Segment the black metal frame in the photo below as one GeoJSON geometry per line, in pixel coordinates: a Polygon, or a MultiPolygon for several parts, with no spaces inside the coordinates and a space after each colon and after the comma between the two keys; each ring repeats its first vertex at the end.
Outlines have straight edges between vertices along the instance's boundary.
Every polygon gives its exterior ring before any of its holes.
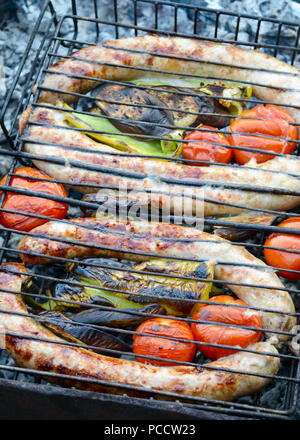
{"type": "MultiPolygon", "coordinates": [[[[13,173],[16,168],[18,161],[33,159],[33,156],[22,151],[24,142],[28,141],[28,137],[16,135],[18,115],[30,104],[35,108],[41,106],[38,102],[39,92],[46,88],[41,85],[45,74],[53,71],[50,66],[58,58],[66,58],[76,48],[97,42],[100,26],[114,27],[115,37],[119,37],[120,29],[127,29],[132,36],[147,32],[195,38],[205,38],[197,33],[197,24],[198,16],[202,14],[212,14],[215,18],[215,28],[214,37],[204,39],[212,41],[223,41],[218,38],[218,26],[223,16],[230,16],[236,18],[235,39],[225,43],[237,43],[250,48],[263,48],[278,56],[282,52],[291,52],[290,63],[294,64],[295,56],[300,50],[298,46],[300,35],[300,24],[285,22],[246,15],[239,15],[225,11],[218,11],[205,8],[200,8],[195,5],[184,5],[165,1],[157,2],[150,0],[133,0],[134,16],[132,24],[122,23],[118,14],[118,0],[113,0],[112,21],[103,20],[99,18],[99,5],[97,0],[93,0],[93,17],[80,17],[77,7],[81,4],[75,0],[71,0],[72,8],[72,15],[67,15],[58,19],[52,1],[48,0],[45,4],[31,36],[25,53],[14,81],[7,95],[5,103],[1,113],[1,126],[12,148],[10,151],[0,149],[0,151],[13,157],[6,185],[0,185],[1,196],[0,201],[0,212],[11,212],[3,207],[3,202],[13,173]],[[32,49],[33,42],[39,38],[40,44],[23,90],[22,97],[14,115],[10,129],[6,127],[6,113],[23,68],[32,49]],[[250,19],[256,21],[257,27],[254,42],[239,42],[239,27],[242,19],[250,19]],[[178,32],[177,14],[180,8],[191,11],[194,15],[193,31],[185,34],[178,32]],[[259,41],[260,26],[265,22],[269,22],[279,27],[275,44],[265,44],[259,41]],[[138,25],[138,7],[142,4],[150,5],[154,11],[154,27],[145,28],[138,25]],[[162,5],[167,6],[173,11],[174,23],[174,30],[164,30],[159,27],[159,9],[162,5]],[[297,29],[297,35],[294,47],[290,46],[280,45],[280,34],[283,26],[291,26],[297,29]],[[95,40],[90,42],[80,40],[80,25],[84,22],[95,23],[95,40]],[[72,39],[64,39],[61,35],[61,29],[65,20],[71,20],[74,24],[74,33],[72,39]],[[32,101],[32,87],[39,81],[38,91],[32,101]],[[39,33],[46,21],[47,25],[41,37],[39,33]],[[50,18],[45,18],[50,11],[50,18]]],[[[284,405],[282,410],[264,407],[259,404],[259,396],[257,396],[258,405],[250,405],[238,402],[230,403],[223,403],[197,398],[187,398],[192,404],[185,404],[186,408],[190,407],[196,410],[203,407],[196,404],[204,404],[206,411],[215,411],[226,414],[246,417],[265,418],[287,418],[295,413],[300,377],[298,359],[295,355],[280,353],[280,358],[288,363],[288,374],[280,374],[273,379],[286,382],[284,405]]],[[[299,230],[282,228],[275,226],[258,226],[240,223],[236,227],[256,230],[259,237],[255,243],[246,243],[250,250],[257,255],[262,256],[263,244],[267,233],[278,231],[299,234],[299,230]]],[[[84,202],[73,196],[66,198],[54,196],[22,189],[15,188],[12,192],[66,202],[70,205],[88,208],[97,208],[96,203],[84,202]]],[[[3,227],[4,241],[0,249],[0,259],[1,263],[12,257],[19,258],[21,252],[10,248],[9,241],[12,232],[16,232],[19,236],[28,235],[38,238],[38,234],[17,232],[11,229],[3,227]]],[[[296,196],[300,195],[298,191],[281,190],[245,185],[229,185],[225,187],[249,191],[254,191],[296,196]]],[[[299,212],[281,212],[264,209],[253,209],[253,211],[272,213],[282,217],[299,216],[299,212]]],[[[39,296],[43,298],[43,287],[48,280],[59,281],[56,277],[36,273],[36,277],[41,279],[42,284],[39,296]]],[[[215,219],[205,219],[205,226],[232,226],[232,223],[215,219]]],[[[83,165],[75,162],[70,165],[81,168],[88,168],[94,171],[99,170],[112,173],[112,169],[104,170],[99,167],[83,165]]],[[[0,365],[0,369],[14,371],[17,377],[18,372],[28,371],[18,367],[0,365]]],[[[47,162],[64,164],[64,160],[46,158],[47,162]]],[[[285,289],[295,295],[299,294],[300,290],[295,287],[285,289]]],[[[105,248],[100,246],[84,243],[89,247],[105,248]]],[[[296,141],[297,145],[296,154],[298,155],[300,141],[296,141]]],[[[41,372],[29,371],[38,376],[42,376],[41,372]]],[[[207,182],[192,182],[196,185],[202,185],[207,182]]],[[[174,180],[166,182],[180,184],[178,180],[174,180]]],[[[180,398],[179,394],[173,393],[173,398],[180,398]]],[[[68,240],[54,238],[57,241],[67,242],[68,240]]],[[[246,246],[244,243],[233,243],[238,246],[246,246]]],[[[222,281],[215,280],[216,284],[224,285],[222,281]]],[[[66,263],[66,258],[55,259],[66,263]]],[[[181,163],[182,159],[170,159],[181,163]]],[[[113,350],[101,350],[110,354],[113,350]]],[[[216,186],[221,185],[217,182],[211,182],[216,186]]],[[[144,90],[150,87],[138,86],[144,90]]],[[[38,215],[31,215],[38,218],[45,218],[38,215]]],[[[94,307],[106,308],[104,306],[94,305],[94,307]]],[[[32,252],[26,252],[31,255],[38,255],[32,252]]],[[[129,330],[122,331],[131,335],[129,330]]],[[[131,177],[140,177],[133,173],[131,177]]],[[[254,286],[258,287],[271,288],[267,286],[254,286]]],[[[147,255],[155,258],[155,254],[147,255]]],[[[243,282],[234,284],[245,285],[243,282]]],[[[32,125],[37,124],[29,120],[32,125]]],[[[124,386],[124,393],[128,387],[124,386]]],[[[219,164],[225,167],[230,165],[219,164]]],[[[111,186],[107,189],[116,189],[111,186]]],[[[116,290],[101,288],[110,291],[116,290]]],[[[250,351],[245,348],[241,351],[250,351]]],[[[237,263],[224,263],[232,265],[237,263]]],[[[254,307],[248,308],[262,310],[254,307]]],[[[19,294],[12,291],[11,294],[19,294]]],[[[206,303],[205,300],[198,303],[206,303]]],[[[294,313],[298,317],[300,313],[294,313]]],[[[104,188],[103,184],[98,187],[104,188]]],[[[288,333],[278,331],[277,333],[288,333]]],[[[240,148],[246,150],[250,148],[240,148]]],[[[81,75],[72,75],[78,77],[81,75]]],[[[196,365],[191,363],[187,365],[196,365]]]]}

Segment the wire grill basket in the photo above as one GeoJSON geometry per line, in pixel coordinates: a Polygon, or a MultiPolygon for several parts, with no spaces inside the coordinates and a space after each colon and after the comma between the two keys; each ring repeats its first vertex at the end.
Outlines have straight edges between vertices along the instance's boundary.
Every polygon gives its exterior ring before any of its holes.
{"type": "MultiPolygon", "coordinates": [[[[53,196],[29,190],[9,187],[11,177],[20,163],[29,164],[31,160],[37,158],[23,150],[23,146],[26,141],[34,142],[26,133],[20,136],[17,129],[19,116],[30,104],[33,109],[45,106],[37,101],[41,91],[57,91],[43,86],[43,80],[46,74],[57,72],[53,63],[63,58],[72,58],[72,52],[88,45],[96,44],[109,34],[109,40],[126,36],[137,36],[149,33],[163,35],[178,36],[239,45],[251,49],[260,49],[274,56],[285,59],[289,64],[293,65],[299,52],[300,25],[298,24],[210,9],[170,2],[155,2],[151,0],[132,0],[131,22],[123,20],[119,2],[115,0],[111,2],[111,13],[109,17],[103,16],[100,1],[91,1],[89,10],[80,11],[84,2],[71,0],[72,14],[60,17],[56,14],[55,3],[49,0],[45,3],[28,43],[27,48],[15,78],[7,96],[1,115],[1,126],[11,146],[10,150],[0,150],[0,154],[10,156],[12,160],[8,178],[5,184],[1,185],[0,212],[11,212],[3,206],[6,190],[19,194],[35,196],[68,203],[77,213],[80,209],[96,209],[99,205],[93,201],[81,200],[78,191],[80,184],[72,183],[57,179],[57,183],[69,184],[70,192],[68,197],[53,196]],[[30,67],[19,102],[8,123],[8,113],[14,93],[30,58],[30,67]],[[234,24],[233,40],[224,40],[219,37],[223,20],[229,16],[234,24]],[[277,32],[273,43],[267,43],[261,39],[260,31],[262,25],[271,23],[277,32]],[[250,21],[255,29],[252,41],[240,41],[240,27],[246,21],[250,21]],[[295,41],[290,45],[282,44],[282,32],[286,26],[296,31],[295,41]],[[213,35],[204,34],[201,27],[203,17],[215,23],[213,35]],[[178,16],[184,12],[189,17],[190,29],[181,29],[178,16]],[[146,8],[149,12],[149,23],[141,22],[141,11],[146,8]],[[65,38],[64,29],[65,25],[72,23],[73,34],[65,38]],[[168,14],[168,28],[166,29],[162,14],[168,14]],[[37,93],[33,97],[32,90],[38,81],[37,93]]],[[[183,406],[185,410],[193,410],[204,409],[208,412],[238,416],[260,418],[289,418],[295,414],[298,394],[299,376],[298,358],[285,347],[279,353],[281,364],[280,370],[266,389],[248,398],[243,398],[231,403],[222,402],[196,397],[187,397],[183,406]],[[280,403],[269,397],[275,389],[280,390],[281,399],[280,403]]],[[[273,214],[277,221],[267,226],[239,223],[233,226],[242,230],[252,231],[255,236],[254,240],[233,242],[236,246],[246,247],[256,256],[263,259],[264,241],[270,232],[288,232],[283,228],[276,226],[280,219],[299,216],[297,208],[287,212],[256,208],[258,214],[273,214]]],[[[3,241],[0,247],[0,262],[19,261],[21,256],[38,255],[38,252],[17,250],[13,240],[28,235],[39,238],[39,234],[21,232],[2,226],[1,230],[3,241]]],[[[39,270],[31,269],[39,283],[39,291],[31,296],[45,298],[45,289],[49,282],[59,282],[63,264],[73,262],[72,258],[52,257],[53,263],[50,268],[39,270]]],[[[215,181],[212,186],[228,189],[298,197],[300,193],[291,189],[277,189],[252,185],[242,185],[215,181]]],[[[29,370],[4,362],[0,366],[0,371],[7,372],[17,381],[21,375],[33,375],[36,382],[57,377],[63,378],[63,374],[29,370]]],[[[210,217],[204,219],[204,228],[209,231],[216,227],[231,227],[232,222],[210,217]]],[[[113,173],[112,169],[105,170],[97,165],[85,164],[73,161],[69,164],[74,168],[113,173]]],[[[177,400],[182,397],[179,393],[155,392],[151,390],[143,390],[147,397],[158,395],[177,400]]],[[[299,292],[297,283],[289,283],[286,289],[292,296],[296,305],[299,292]]],[[[117,387],[130,396],[135,387],[113,383],[102,383],[109,387],[117,387]]],[[[89,243],[84,243],[91,248],[123,253],[121,249],[89,243]]],[[[64,165],[64,158],[53,157],[38,158],[56,165],[64,165]]],[[[134,334],[134,330],[116,328],[111,331],[129,338],[134,334]]],[[[134,170],[124,172],[122,177],[136,179],[140,177],[134,170]]],[[[115,190],[113,185],[92,184],[91,188],[115,190]]],[[[123,353],[110,349],[102,349],[102,353],[109,355],[118,355],[123,353]]],[[[70,110],[64,108],[64,112],[87,113],[81,107],[70,110]]],[[[169,178],[163,183],[181,185],[179,179],[169,178]]],[[[156,253],[137,252],[148,258],[157,257],[156,253]]],[[[109,81],[94,79],[96,83],[104,82],[122,84],[120,81],[109,81]]],[[[213,280],[217,286],[225,288],[223,281],[213,280]]],[[[79,98],[87,98],[84,94],[69,92],[79,98]]],[[[192,182],[196,186],[205,185],[212,182],[192,182]]],[[[182,158],[173,158],[169,160],[181,164],[182,158]]],[[[298,155],[300,141],[296,141],[297,145],[294,154],[298,155]]],[[[30,120],[28,126],[43,125],[30,120]]],[[[106,310],[104,305],[93,305],[93,307],[106,310]]],[[[161,411],[170,404],[161,402],[161,411]]],[[[152,86],[136,86],[147,91],[152,86]]],[[[225,170],[233,164],[220,164],[225,170]]],[[[206,198],[205,202],[224,204],[206,198]]],[[[247,206],[230,204],[237,208],[247,208],[247,206]]],[[[31,216],[46,219],[43,215],[32,214],[31,216]]],[[[118,157],[120,153],[102,153],[118,157]]],[[[82,78],[85,76],[71,73],[73,77],[82,78]]],[[[123,154],[123,156],[140,157],[135,154],[123,154]]],[[[294,332],[277,332],[294,336],[294,332]]],[[[68,242],[66,239],[55,238],[56,241],[68,242]]],[[[68,243],[75,245],[77,241],[70,239],[68,243]]],[[[293,228],[292,233],[299,234],[299,230],[293,228]]],[[[130,401],[129,397],[124,399],[124,405],[130,401]]],[[[72,342],[65,342],[66,345],[77,345],[72,342]]],[[[171,222],[179,220],[173,215],[171,222]]],[[[79,378],[83,381],[93,381],[86,378],[79,378]]],[[[253,104],[259,103],[259,100],[253,99],[253,104]]],[[[240,283],[254,288],[258,286],[240,283]]],[[[147,73],[148,67],[140,68],[147,73]]],[[[87,130],[71,128],[80,132],[87,130]]],[[[73,280],[65,282],[76,285],[73,280]]],[[[261,310],[258,306],[249,309],[261,310]]],[[[267,290],[271,286],[260,286],[267,290]]],[[[24,296],[29,297],[28,292],[23,292],[24,296]]],[[[63,225],[67,220],[59,220],[63,225]]],[[[105,289],[109,291],[119,291],[115,289],[105,289]]],[[[284,156],[278,153],[274,156],[284,156]]],[[[54,104],[49,108],[56,108],[54,104]]],[[[102,268],[110,268],[106,265],[102,268]]]]}

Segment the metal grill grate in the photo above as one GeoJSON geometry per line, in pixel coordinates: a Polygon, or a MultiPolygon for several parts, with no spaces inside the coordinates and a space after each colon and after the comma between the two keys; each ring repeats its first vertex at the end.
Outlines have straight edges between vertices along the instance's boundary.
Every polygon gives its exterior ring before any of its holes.
{"type": "MultiPolygon", "coordinates": [[[[100,2],[93,0],[92,17],[80,16],[80,3],[73,0],[72,5],[73,14],[58,18],[51,1],[46,2],[31,36],[17,75],[8,94],[1,115],[1,126],[12,148],[9,152],[3,149],[0,153],[12,156],[12,163],[9,172],[10,177],[20,162],[26,164],[36,157],[22,150],[25,141],[35,142],[26,135],[18,136],[17,131],[18,116],[31,104],[33,109],[46,106],[38,102],[40,92],[46,90],[54,92],[59,90],[46,88],[42,84],[46,73],[59,73],[51,65],[59,59],[72,57],[73,50],[98,42],[100,33],[104,29],[113,29],[116,39],[122,36],[136,36],[148,33],[204,39],[211,41],[239,44],[250,49],[260,48],[275,56],[288,58],[289,63],[293,64],[299,51],[300,25],[245,15],[238,15],[225,11],[219,11],[167,2],[154,2],[150,0],[132,1],[133,15],[133,23],[123,23],[118,7],[118,1],[114,0],[110,18],[102,19],[100,2]],[[38,49],[27,79],[20,102],[14,113],[9,130],[6,125],[6,113],[22,70],[26,64],[28,54],[33,51],[33,44],[38,49]],[[236,21],[235,36],[234,40],[223,40],[218,37],[220,24],[225,16],[229,16],[236,21]],[[250,20],[256,23],[256,29],[254,40],[249,42],[239,40],[239,31],[242,20],[250,20]],[[278,29],[274,45],[260,42],[260,28],[264,22],[271,23],[278,29]],[[203,14],[211,16],[215,23],[214,36],[206,36],[199,34],[199,19],[203,14]],[[293,27],[298,32],[294,45],[288,46],[281,44],[281,31],[284,26],[293,27]],[[188,11],[193,17],[192,29],[179,30],[178,13],[182,10],[188,11]],[[151,8],[153,20],[149,18],[149,26],[139,26],[139,11],[141,7],[151,8]],[[173,29],[165,29],[161,22],[161,6],[167,7],[173,20],[173,29]],[[64,38],[62,29],[66,21],[72,20],[74,31],[72,38],[64,38]],[[88,32],[92,41],[87,41],[85,29],[87,25],[94,28],[94,32],[88,32]],[[32,100],[32,88],[39,81],[38,92],[32,100]]],[[[258,418],[259,417],[287,418],[295,413],[298,394],[299,376],[298,357],[292,354],[286,349],[280,352],[281,367],[279,372],[268,389],[249,398],[227,403],[196,397],[186,397],[186,408],[203,408],[207,411],[258,418]],[[266,402],[266,393],[271,392],[278,382],[284,384],[282,403],[278,406],[277,402],[266,402]]],[[[0,212],[13,212],[2,207],[7,189],[18,194],[30,195],[68,203],[70,207],[97,209],[98,203],[80,200],[76,191],[80,185],[56,179],[58,183],[68,184],[72,187],[68,198],[47,195],[23,189],[9,188],[10,178],[0,187],[1,193],[0,204],[0,212]]],[[[237,246],[245,246],[257,257],[262,258],[265,239],[269,232],[292,232],[299,235],[299,230],[282,228],[272,225],[268,226],[237,223],[234,225],[240,229],[253,230],[256,234],[255,240],[248,242],[232,242],[237,246]]],[[[26,233],[13,230],[2,226],[3,242],[0,248],[0,263],[13,260],[19,260],[20,255],[41,255],[36,252],[28,251],[19,251],[12,246],[12,234],[21,237],[27,235],[38,238],[43,236],[33,232],[26,233]]],[[[300,192],[284,189],[264,188],[253,185],[244,185],[205,181],[200,182],[192,181],[191,185],[200,186],[208,183],[216,187],[277,194],[288,196],[300,196],[300,192]]],[[[45,287],[49,282],[60,281],[60,277],[54,272],[60,265],[54,264],[50,271],[44,270],[35,271],[34,275],[41,285],[36,297],[45,298],[45,287]]],[[[14,372],[16,381],[19,373],[29,373],[38,378],[64,377],[64,375],[21,368],[3,363],[0,367],[0,371],[14,372]]],[[[155,253],[127,250],[94,244],[79,242],[90,248],[129,254],[137,253],[146,257],[158,257],[155,253]]],[[[75,168],[111,174],[117,171],[110,168],[106,169],[96,165],[70,161],[70,165],[75,168]]],[[[297,208],[294,212],[285,212],[261,208],[250,209],[259,213],[271,213],[282,219],[300,215],[297,208]]],[[[207,231],[216,226],[232,226],[232,223],[214,218],[205,218],[204,224],[207,231]]],[[[216,286],[237,285],[277,290],[273,287],[242,283],[230,283],[214,279],[216,286]]],[[[296,303],[300,291],[296,283],[290,283],[286,289],[293,297],[296,303]]],[[[122,173],[116,172],[124,178],[138,179],[146,177],[133,171],[126,170],[122,173]]],[[[138,387],[113,383],[102,383],[109,387],[117,386],[129,394],[138,387]]],[[[63,165],[65,160],[53,157],[38,158],[57,165],[63,165]]],[[[114,185],[86,184],[93,189],[117,189],[114,185]]],[[[111,329],[111,331],[129,337],[136,332],[126,329],[111,329]]],[[[49,256],[53,261],[62,264],[73,261],[72,259],[49,256]]],[[[187,185],[178,179],[166,178],[164,183],[180,185],[187,185]]],[[[182,398],[179,393],[160,392],[159,394],[178,399],[182,398]]],[[[123,354],[115,350],[100,349],[106,355],[123,354]]],[[[74,240],[68,240],[56,237],[55,241],[73,244],[79,244],[74,240]]],[[[218,260],[219,264],[234,266],[239,263],[218,260]]],[[[42,126],[43,124],[29,120],[28,126],[42,126]]],[[[109,81],[93,79],[97,82],[107,82],[117,84],[123,84],[119,81],[109,81]]],[[[295,335],[289,332],[275,330],[271,333],[295,335]]],[[[79,98],[87,98],[84,94],[69,92],[79,98]]],[[[106,310],[104,305],[90,305],[88,306],[106,310]]],[[[182,159],[171,157],[170,161],[182,163],[182,159]]],[[[122,154],[122,157],[140,157],[135,154],[122,154]]],[[[145,90],[151,89],[151,86],[133,86],[145,90]]],[[[247,208],[247,206],[227,203],[238,208],[247,208]]],[[[72,73],[71,77],[84,78],[83,75],[72,73]]],[[[109,156],[120,156],[116,153],[100,153],[109,156]]],[[[45,146],[61,146],[61,144],[53,144],[45,142],[45,146]]],[[[109,292],[121,291],[114,289],[100,288],[109,292]]],[[[143,389],[143,392],[151,396],[153,391],[143,389]]],[[[206,202],[224,204],[210,199],[205,199],[206,202]]],[[[246,307],[250,309],[262,311],[261,307],[246,307]]],[[[191,322],[191,318],[177,318],[176,319],[191,322]]],[[[71,112],[86,113],[81,108],[71,112]]],[[[130,51],[126,47],[112,50],[130,51]]],[[[300,140],[294,153],[298,155],[300,140]]],[[[44,215],[28,215],[44,219],[44,215]]],[[[226,169],[232,165],[218,164],[226,169]]],[[[261,151],[242,147],[241,150],[261,151]]],[[[190,278],[194,280],[207,281],[202,278],[190,278]]],[[[94,229],[90,226],[83,226],[90,231],[94,229]]],[[[253,98],[253,104],[262,102],[253,98]]],[[[67,284],[76,285],[73,281],[66,281],[67,284]]],[[[87,130],[72,128],[74,130],[87,132],[87,130]]],[[[248,348],[239,351],[252,352],[248,348]]],[[[156,272],[148,272],[153,275],[160,275],[156,272]]],[[[146,72],[149,70],[145,67],[140,69],[146,72]]],[[[84,382],[91,379],[79,378],[84,382]]],[[[139,272],[129,268],[129,272],[139,272]]],[[[21,292],[27,297],[29,292],[21,292]]],[[[199,299],[198,303],[208,303],[199,299]]],[[[186,258],[173,258],[181,261],[186,258]]],[[[66,342],[66,345],[79,345],[66,342]]],[[[197,363],[184,363],[193,366],[197,363]]],[[[48,108],[57,108],[51,104],[48,108]]],[[[66,220],[59,220],[64,225],[66,220]]],[[[243,328],[254,329],[244,325],[243,328]]],[[[19,294],[12,290],[11,294],[19,294]]],[[[156,73],[166,73],[161,70],[156,73]]],[[[279,153],[274,156],[284,156],[279,153]]],[[[263,311],[273,311],[267,308],[263,311]]],[[[173,72],[166,72],[176,76],[173,72]]],[[[119,234],[115,230],[112,234],[119,234]]],[[[114,268],[106,265],[105,268],[114,268]]],[[[129,65],[124,67],[132,69],[129,65]]],[[[236,372],[243,374],[242,370],[236,372]]],[[[261,174],[266,171],[261,169],[261,174]]],[[[295,316],[300,316],[296,311],[295,316]]],[[[89,100],[95,99],[89,96],[89,100]]],[[[134,312],[142,315],[142,312],[134,312]]],[[[176,56],[167,55],[171,58],[176,56]]],[[[259,69],[253,67],[254,71],[259,69]]],[[[194,77],[195,75],[184,75],[194,77]]]]}

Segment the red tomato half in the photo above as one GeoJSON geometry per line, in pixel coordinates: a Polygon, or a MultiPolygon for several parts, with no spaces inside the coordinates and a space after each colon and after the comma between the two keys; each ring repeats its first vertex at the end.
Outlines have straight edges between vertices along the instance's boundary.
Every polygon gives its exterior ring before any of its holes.
{"type": "Polygon", "coordinates": [[[229,163],[232,157],[232,150],[221,145],[230,145],[225,135],[213,127],[203,125],[200,127],[202,131],[206,129],[213,130],[216,132],[194,131],[185,136],[184,140],[202,141],[198,143],[196,142],[184,143],[182,154],[188,165],[208,166],[204,164],[193,162],[187,162],[190,160],[198,160],[208,162],[229,163]]]}
{"type": "MultiPolygon", "coordinates": [[[[166,318],[155,318],[144,321],[135,331],[150,334],[147,336],[133,335],[133,352],[138,355],[152,356],[165,359],[176,360],[183,362],[190,362],[193,360],[196,350],[195,344],[150,336],[151,335],[157,335],[193,341],[194,340],[194,336],[189,326],[186,322],[182,321],[171,320],[166,318]]],[[[135,357],[140,362],[145,363],[149,363],[153,365],[168,366],[176,365],[175,363],[135,357]]]]}
{"type": "MultiPolygon", "coordinates": [[[[244,134],[230,134],[228,138],[231,145],[236,146],[259,149],[264,150],[287,154],[291,153],[294,149],[296,144],[293,142],[287,142],[286,139],[297,140],[298,135],[296,126],[290,125],[288,122],[295,123],[295,119],[287,112],[278,106],[272,105],[266,105],[260,104],[248,111],[243,112],[241,115],[245,119],[235,119],[228,130],[232,132],[246,133],[244,134]],[[279,139],[271,138],[267,136],[271,136],[285,139],[279,139]],[[254,118],[264,118],[264,120],[256,119],[254,118]],[[264,136],[251,136],[257,134],[264,136]]],[[[248,162],[251,158],[255,158],[258,164],[271,159],[275,156],[264,153],[253,152],[242,150],[234,149],[233,153],[236,161],[242,165],[248,162]]]]}
{"type": "MultiPolygon", "coordinates": [[[[215,304],[206,304],[202,305],[193,316],[193,320],[219,322],[221,323],[262,328],[261,318],[255,313],[249,313],[249,309],[217,305],[214,303],[241,305],[246,305],[243,301],[234,299],[233,297],[225,295],[212,297],[209,301],[215,304]]],[[[259,341],[261,337],[261,332],[242,328],[221,326],[210,324],[191,323],[192,330],[197,341],[205,343],[244,347],[245,348],[250,344],[259,341]]],[[[210,346],[200,344],[198,348],[207,358],[214,360],[234,353],[238,350],[210,346]]]]}
{"type": "MultiPolygon", "coordinates": [[[[264,254],[266,261],[270,266],[277,267],[284,269],[295,270],[300,271],[300,253],[284,252],[284,250],[288,249],[300,251],[300,235],[296,235],[281,233],[272,233],[267,239],[264,246],[268,246],[282,248],[282,250],[268,249],[264,249],[264,254]]],[[[293,217],[282,222],[277,226],[288,228],[300,229],[300,217],[293,217]]],[[[300,279],[300,274],[291,273],[283,271],[277,273],[285,278],[293,280],[300,279]]]]}
{"type": "MultiPolygon", "coordinates": [[[[7,192],[3,204],[3,208],[10,210],[17,211],[46,216],[50,218],[59,219],[63,219],[67,214],[68,208],[67,204],[51,200],[44,198],[24,195],[11,192],[7,192]]],[[[35,177],[39,179],[53,179],[41,172],[33,168],[27,167],[23,167],[14,171],[15,174],[20,174],[24,177],[11,177],[10,184],[11,187],[27,189],[32,191],[55,195],[62,197],[67,197],[67,193],[62,184],[48,182],[40,180],[32,180],[25,177],[35,177]]],[[[0,211],[0,223],[5,227],[28,232],[30,230],[47,222],[49,220],[0,211]]],[[[5,185],[7,178],[7,174],[0,182],[1,185],[5,185]]]]}

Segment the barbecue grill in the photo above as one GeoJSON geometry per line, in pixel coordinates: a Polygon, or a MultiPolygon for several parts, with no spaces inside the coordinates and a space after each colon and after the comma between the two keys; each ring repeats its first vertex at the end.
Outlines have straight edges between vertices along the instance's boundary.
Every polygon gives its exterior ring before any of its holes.
{"type": "MultiPolygon", "coordinates": [[[[6,191],[35,196],[42,196],[37,192],[9,187],[10,178],[19,164],[30,164],[33,157],[22,150],[26,135],[20,136],[17,129],[19,115],[31,104],[33,108],[39,107],[38,98],[45,74],[51,72],[51,65],[56,61],[87,45],[98,43],[113,31],[116,39],[126,36],[136,36],[150,33],[199,39],[240,45],[249,49],[260,49],[293,65],[299,53],[300,24],[199,7],[196,3],[188,5],[174,2],[146,0],[131,0],[132,20],[124,22],[118,0],[111,1],[111,15],[103,17],[101,13],[101,1],[91,0],[86,8],[86,2],[71,0],[72,14],[60,17],[55,11],[55,2],[47,0],[34,27],[16,76],[7,94],[1,115],[1,126],[11,148],[7,150],[1,149],[0,153],[12,158],[8,181],[1,186],[0,212],[8,212],[2,207],[6,191]],[[7,114],[22,73],[28,66],[29,55],[34,57],[22,88],[22,95],[9,123],[7,114]],[[220,23],[230,16],[235,38],[229,40],[219,39],[220,23]],[[272,24],[277,33],[272,44],[260,40],[260,30],[265,24],[272,24]],[[252,42],[240,39],[240,29],[249,20],[256,29],[252,42]],[[295,39],[290,45],[282,44],[282,33],[286,27],[295,30],[295,39]],[[202,30],[201,25],[203,16],[215,23],[213,35],[206,35],[202,30]],[[189,18],[190,28],[181,29],[177,17],[184,12],[189,18]],[[148,26],[140,25],[140,16],[142,8],[149,10],[149,21],[148,26]],[[72,24],[72,35],[65,36],[65,23],[72,24]],[[168,9],[168,29],[161,13],[168,9]],[[32,89],[38,81],[38,91],[33,98],[32,89]]],[[[300,375],[298,357],[283,346],[279,355],[281,363],[280,370],[267,387],[254,395],[241,398],[233,402],[223,402],[194,397],[185,397],[183,402],[180,394],[144,390],[144,397],[131,397],[134,387],[115,384],[124,394],[118,397],[111,392],[104,394],[65,388],[47,383],[47,377],[58,378],[63,375],[22,368],[12,363],[4,352],[0,353],[0,390],[1,411],[3,417],[44,417],[45,412],[51,418],[117,418],[136,419],[140,418],[197,419],[237,419],[242,418],[265,419],[288,419],[297,417],[297,404],[300,375]]],[[[240,229],[252,230],[256,237],[246,242],[232,242],[238,246],[246,246],[256,256],[263,259],[264,242],[268,234],[281,230],[275,225],[247,225],[241,223],[234,225],[240,229]]],[[[20,260],[20,253],[15,246],[16,238],[34,234],[17,231],[1,226],[3,241],[0,247],[0,263],[20,260]]],[[[61,258],[49,267],[35,271],[34,275],[39,282],[39,291],[34,295],[44,297],[48,281],[59,281],[59,268],[69,259],[61,258]]],[[[71,217],[80,216],[79,208],[98,208],[97,204],[81,200],[74,183],[64,201],[72,208],[71,217]]],[[[300,196],[299,192],[251,186],[237,186],[244,191],[275,192],[279,194],[300,196]]],[[[232,223],[214,218],[204,218],[204,228],[209,231],[216,226],[231,227],[232,223]]],[[[290,212],[275,212],[265,209],[253,210],[262,213],[271,213],[282,219],[299,216],[297,208],[290,212]]],[[[293,297],[296,307],[299,290],[296,283],[289,282],[286,289],[293,297]]],[[[132,330],[116,329],[115,332],[130,337],[132,330]]],[[[61,197],[42,194],[44,198],[61,201],[61,197]]],[[[65,161],[52,158],[46,160],[61,165],[65,161]]],[[[103,353],[109,355],[120,354],[107,348],[103,353]]],[[[224,182],[223,187],[237,188],[224,182]]],[[[294,154],[299,154],[299,140],[294,154]]],[[[222,286],[224,282],[216,281],[218,286],[222,286]]],[[[84,165],[72,163],[76,168],[84,165]]],[[[178,158],[172,160],[178,162],[183,160],[178,158]]],[[[97,167],[89,168],[97,172],[97,167]]],[[[101,304],[94,307],[105,308],[101,304]]],[[[31,275],[33,269],[27,270],[31,275]]],[[[139,87],[147,90],[147,86],[139,87]]],[[[292,232],[299,235],[298,230],[292,232]]]]}

